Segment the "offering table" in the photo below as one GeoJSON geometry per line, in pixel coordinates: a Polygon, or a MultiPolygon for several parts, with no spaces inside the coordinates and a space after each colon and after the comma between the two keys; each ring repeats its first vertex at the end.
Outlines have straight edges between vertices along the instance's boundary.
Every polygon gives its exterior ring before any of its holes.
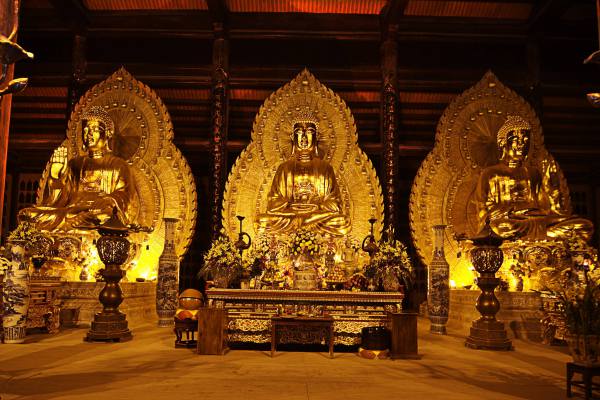
{"type": "Polygon", "coordinates": [[[271,343],[271,318],[279,316],[320,316],[328,315],[333,318],[334,340],[335,344],[350,345],[360,345],[360,334],[363,327],[388,325],[387,312],[400,312],[403,294],[399,292],[316,291],[277,290],[210,289],[206,291],[210,306],[227,309],[229,317],[227,333],[229,343],[271,343]]]}

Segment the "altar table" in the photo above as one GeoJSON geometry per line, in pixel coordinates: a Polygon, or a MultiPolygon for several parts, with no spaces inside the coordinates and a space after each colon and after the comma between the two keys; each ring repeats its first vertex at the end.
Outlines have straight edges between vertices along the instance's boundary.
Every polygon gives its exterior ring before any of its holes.
{"type": "Polygon", "coordinates": [[[271,331],[271,358],[276,351],[277,343],[283,338],[287,343],[297,343],[301,344],[316,343],[320,343],[320,339],[323,337],[327,338],[329,357],[333,359],[334,333],[333,325],[334,321],[331,316],[317,317],[302,317],[278,316],[271,319],[272,330],[271,331]]]}
{"type": "Polygon", "coordinates": [[[333,320],[334,338],[335,344],[350,345],[360,345],[360,335],[362,327],[375,326],[387,326],[389,322],[387,312],[401,312],[402,292],[317,291],[221,289],[215,288],[206,291],[211,306],[228,310],[229,320],[227,329],[228,341],[234,343],[271,343],[272,317],[290,314],[300,316],[308,316],[321,317],[328,314],[333,320]]]}

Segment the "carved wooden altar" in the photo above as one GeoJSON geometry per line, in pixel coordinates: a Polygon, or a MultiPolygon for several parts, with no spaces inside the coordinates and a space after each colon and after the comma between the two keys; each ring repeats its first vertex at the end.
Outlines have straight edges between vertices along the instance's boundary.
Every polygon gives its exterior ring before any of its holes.
{"type": "Polygon", "coordinates": [[[27,328],[45,328],[47,332],[52,334],[58,332],[60,324],[60,305],[61,303],[60,294],[62,282],[58,280],[46,279],[41,278],[37,279],[32,278],[30,288],[30,302],[27,315],[27,328]]]}
{"type": "Polygon", "coordinates": [[[334,330],[335,344],[356,345],[360,343],[360,334],[363,327],[388,325],[387,313],[400,311],[403,294],[399,292],[310,291],[258,290],[223,289],[212,289],[207,291],[209,303],[219,308],[226,308],[229,316],[228,331],[228,342],[270,343],[271,339],[271,317],[279,315],[289,315],[322,316],[327,314],[334,318],[334,330]]]}

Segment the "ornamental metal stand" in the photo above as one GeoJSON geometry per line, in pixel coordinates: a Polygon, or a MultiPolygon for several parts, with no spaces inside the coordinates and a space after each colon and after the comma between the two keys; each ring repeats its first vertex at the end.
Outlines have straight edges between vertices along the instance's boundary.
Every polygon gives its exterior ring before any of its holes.
{"type": "Polygon", "coordinates": [[[130,243],[127,238],[130,230],[118,219],[116,207],[112,217],[103,224],[96,227],[101,237],[96,244],[101,261],[106,265],[100,272],[106,284],[99,294],[99,300],[103,306],[103,310],[95,315],[91,324],[91,328],[84,340],[89,341],[108,341],[121,342],[131,340],[132,336],[125,314],[119,311],[118,307],[123,302],[123,296],[119,283],[124,275],[121,265],[126,261],[129,255],[130,243]]]}
{"type": "Polygon", "coordinates": [[[500,304],[493,291],[500,284],[500,279],[495,276],[503,261],[503,252],[500,246],[504,239],[493,232],[488,222],[482,230],[474,237],[470,239],[475,247],[470,253],[475,270],[481,275],[477,279],[477,284],[482,291],[476,302],[476,307],[482,316],[471,324],[470,333],[466,340],[465,346],[474,349],[501,350],[512,350],[512,342],[508,338],[503,322],[499,321],[495,317],[500,308],[500,304]]]}

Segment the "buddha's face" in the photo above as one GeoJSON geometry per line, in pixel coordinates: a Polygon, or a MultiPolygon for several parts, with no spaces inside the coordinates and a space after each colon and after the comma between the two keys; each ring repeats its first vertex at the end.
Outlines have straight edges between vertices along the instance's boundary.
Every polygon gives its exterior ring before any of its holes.
{"type": "Polygon", "coordinates": [[[303,123],[295,123],[293,130],[293,136],[294,146],[301,152],[312,152],[316,143],[316,136],[317,132],[316,127],[313,123],[303,123]]]}
{"type": "Polygon", "coordinates": [[[83,130],[83,141],[87,149],[92,151],[101,149],[105,148],[106,144],[106,136],[105,127],[103,123],[97,120],[88,120],[83,130]]]}
{"type": "Polygon", "coordinates": [[[507,135],[503,150],[503,158],[508,161],[513,162],[523,162],[527,156],[529,151],[530,133],[528,129],[514,129],[516,130],[509,131],[507,135]]]}

